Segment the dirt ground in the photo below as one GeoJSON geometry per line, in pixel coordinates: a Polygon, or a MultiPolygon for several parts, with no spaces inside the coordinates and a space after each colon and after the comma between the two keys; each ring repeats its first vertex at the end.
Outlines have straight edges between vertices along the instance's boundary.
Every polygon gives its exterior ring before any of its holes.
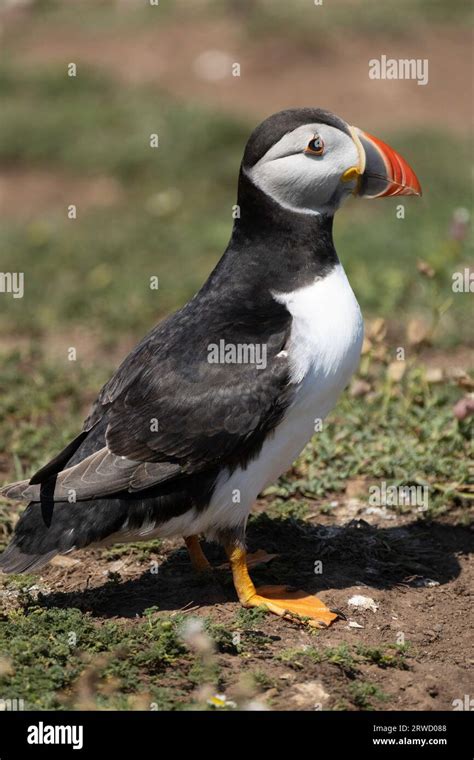
{"type": "Polygon", "coordinates": [[[64,202],[64,197],[74,197],[78,205],[85,211],[90,207],[106,207],[117,204],[122,198],[122,191],[119,183],[110,177],[102,177],[86,178],[68,175],[62,172],[58,172],[25,168],[13,170],[4,166],[0,171],[0,215],[15,219],[27,219],[37,217],[54,209],[60,208],[64,202]]]}
{"type": "MultiPolygon", "coordinates": [[[[244,661],[232,651],[216,653],[227,698],[241,696],[243,665],[247,672],[265,670],[265,688],[258,696],[259,704],[279,710],[356,709],[348,695],[355,680],[377,686],[384,697],[360,707],[395,710],[452,710],[454,700],[472,692],[472,593],[473,586],[472,531],[456,523],[456,517],[429,524],[406,517],[372,514],[354,497],[339,502],[330,517],[316,510],[305,520],[271,520],[264,515],[265,499],[256,506],[258,518],[251,523],[248,534],[249,550],[263,549],[278,556],[274,560],[251,570],[257,584],[285,582],[317,594],[330,606],[341,610],[348,620],[339,619],[330,629],[315,632],[267,613],[255,626],[239,630],[247,645],[244,661]],[[344,644],[383,649],[403,641],[408,647],[403,667],[386,668],[370,658],[352,665],[344,662],[314,662],[304,656],[305,647],[319,650],[344,644]],[[375,602],[376,611],[351,607],[348,602],[355,594],[369,597],[375,602]],[[314,575],[314,561],[323,561],[323,574],[314,575]]],[[[92,613],[95,622],[114,618],[130,624],[148,608],[156,605],[164,615],[179,610],[191,616],[203,616],[229,628],[239,608],[228,571],[219,568],[209,580],[198,578],[193,572],[181,541],[165,541],[156,554],[140,561],[132,554],[106,560],[99,551],[87,551],[58,561],[43,572],[38,584],[48,590],[42,601],[47,606],[73,606],[92,613]],[[150,572],[150,562],[159,562],[158,574],[150,572]],[[116,584],[106,583],[109,573],[116,573],[116,584]]],[[[159,686],[187,689],[187,685],[178,665],[162,677],[159,686]]],[[[220,566],[225,560],[218,547],[209,546],[205,549],[214,566],[220,566]]]]}

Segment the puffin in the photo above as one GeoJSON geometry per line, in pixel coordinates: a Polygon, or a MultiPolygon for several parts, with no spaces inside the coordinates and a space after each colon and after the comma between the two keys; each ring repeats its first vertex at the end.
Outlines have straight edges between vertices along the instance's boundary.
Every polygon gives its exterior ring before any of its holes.
{"type": "Polygon", "coordinates": [[[0,558],[0,572],[9,573],[34,572],[56,556],[93,546],[178,536],[184,538],[193,567],[200,573],[211,571],[199,539],[220,543],[226,552],[237,596],[243,607],[263,606],[277,615],[308,622],[315,627],[328,627],[339,615],[314,595],[282,585],[255,588],[248,571],[245,538],[248,516],[259,493],[287,471],[314,434],[316,424],[328,415],[357,367],[363,340],[363,321],[360,308],[335,249],[332,231],[335,212],[350,195],[369,199],[422,194],[420,184],[410,165],[390,146],[325,109],[306,107],[281,111],[266,118],[250,135],[240,167],[233,227],[227,248],[205,283],[187,304],[155,326],[126,358],[100,392],[78,436],[30,478],[1,488],[1,496],[29,503],[18,521],[11,541],[0,558]]]}

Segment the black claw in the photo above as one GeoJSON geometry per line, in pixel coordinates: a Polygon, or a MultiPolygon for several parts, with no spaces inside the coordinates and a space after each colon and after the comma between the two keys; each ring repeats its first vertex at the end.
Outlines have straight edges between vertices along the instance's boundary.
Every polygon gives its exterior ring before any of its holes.
{"type": "Polygon", "coordinates": [[[341,619],[345,621],[347,620],[347,617],[342,611],[337,608],[330,608],[330,612],[337,615],[339,619],[341,619]]]}

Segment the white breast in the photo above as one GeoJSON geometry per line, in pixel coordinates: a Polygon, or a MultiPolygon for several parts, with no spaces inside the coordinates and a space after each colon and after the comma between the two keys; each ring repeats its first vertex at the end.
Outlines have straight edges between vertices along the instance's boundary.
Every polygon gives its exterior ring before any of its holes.
{"type": "Polygon", "coordinates": [[[340,394],[347,384],[358,363],[363,339],[363,321],[359,306],[342,266],[338,265],[327,277],[317,279],[310,285],[287,294],[275,294],[275,298],[286,306],[292,317],[291,333],[286,349],[290,370],[290,381],[296,390],[293,402],[286,412],[283,420],[263,447],[260,458],[263,470],[267,470],[267,476],[260,490],[285,471],[291,464],[311,438],[320,423],[334,406],[340,394]]]}
{"type": "Polygon", "coordinates": [[[238,468],[231,474],[226,470],[221,471],[208,508],[199,512],[191,510],[159,527],[158,535],[205,533],[211,539],[216,529],[231,528],[245,523],[251,507],[259,493],[288,469],[313,435],[317,421],[322,420],[333,407],[358,363],[363,337],[363,321],[358,304],[342,267],[338,265],[328,276],[316,279],[312,284],[290,293],[274,294],[275,299],[286,306],[292,317],[292,326],[289,341],[279,358],[290,363],[290,383],[295,386],[295,396],[282,421],[264,443],[258,456],[244,469],[238,468]]]}
{"type": "Polygon", "coordinates": [[[292,316],[292,328],[287,352],[290,364],[291,382],[303,385],[313,400],[344,386],[357,365],[363,340],[363,321],[359,306],[343,268],[339,263],[327,277],[318,278],[310,285],[290,293],[274,294],[276,300],[285,305],[292,316]]]}
{"type": "Polygon", "coordinates": [[[202,514],[212,532],[212,525],[236,525],[243,521],[259,493],[288,469],[311,438],[319,420],[323,419],[333,407],[357,366],[363,341],[363,322],[360,309],[342,266],[338,265],[329,275],[291,293],[274,294],[275,299],[286,306],[292,316],[292,325],[289,342],[281,356],[282,361],[288,360],[290,364],[290,382],[296,386],[295,396],[282,421],[265,442],[258,457],[248,464],[247,469],[238,469],[230,475],[225,471],[221,473],[208,509],[202,514]]]}

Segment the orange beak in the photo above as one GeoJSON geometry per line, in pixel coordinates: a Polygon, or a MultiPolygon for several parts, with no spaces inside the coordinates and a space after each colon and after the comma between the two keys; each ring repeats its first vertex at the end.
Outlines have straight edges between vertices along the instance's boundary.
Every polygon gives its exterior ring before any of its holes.
{"type": "Polygon", "coordinates": [[[422,196],[421,186],[415,173],[408,163],[392,148],[377,138],[355,127],[351,127],[351,132],[359,152],[360,165],[345,172],[342,179],[347,180],[357,178],[356,194],[369,198],[408,195],[422,196]]]}

